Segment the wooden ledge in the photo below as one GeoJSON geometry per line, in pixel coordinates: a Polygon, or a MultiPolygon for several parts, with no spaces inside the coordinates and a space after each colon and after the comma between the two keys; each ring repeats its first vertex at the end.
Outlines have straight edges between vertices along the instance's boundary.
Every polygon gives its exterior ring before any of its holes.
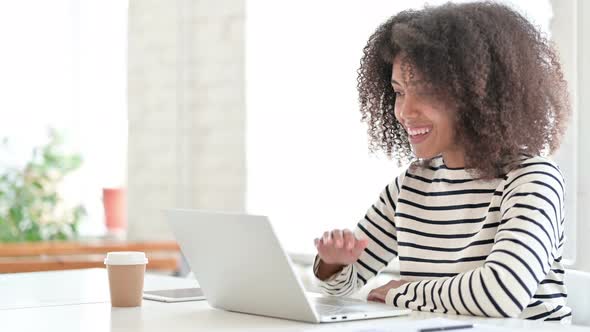
{"type": "Polygon", "coordinates": [[[16,243],[0,244],[0,273],[8,273],[42,271],[105,267],[103,261],[106,253],[113,251],[142,251],[146,253],[149,261],[146,269],[153,270],[164,270],[173,272],[178,270],[180,262],[180,250],[178,244],[174,241],[151,241],[133,242],[97,240],[86,242],[49,242],[27,243],[16,243]]]}

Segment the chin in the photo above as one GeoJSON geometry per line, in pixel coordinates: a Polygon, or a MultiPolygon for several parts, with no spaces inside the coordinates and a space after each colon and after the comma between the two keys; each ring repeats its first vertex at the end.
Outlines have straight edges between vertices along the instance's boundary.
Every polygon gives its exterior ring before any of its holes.
{"type": "Polygon", "coordinates": [[[414,150],[414,154],[417,158],[422,159],[430,159],[435,157],[439,155],[440,154],[439,152],[427,151],[414,150]]]}

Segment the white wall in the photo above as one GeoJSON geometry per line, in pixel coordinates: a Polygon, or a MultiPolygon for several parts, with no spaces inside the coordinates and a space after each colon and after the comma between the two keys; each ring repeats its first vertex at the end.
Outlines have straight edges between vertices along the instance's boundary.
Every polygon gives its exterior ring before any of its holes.
{"type": "Polygon", "coordinates": [[[577,227],[576,231],[577,241],[577,260],[574,266],[579,269],[590,272],[590,257],[588,254],[590,251],[590,210],[588,209],[590,201],[590,175],[588,171],[590,167],[590,134],[587,129],[590,125],[590,115],[588,111],[590,108],[590,2],[583,0],[577,0],[577,64],[577,78],[578,96],[577,94],[578,113],[577,130],[578,136],[577,163],[578,167],[577,190],[578,201],[577,212],[577,227]]]}
{"type": "Polygon", "coordinates": [[[590,6],[586,0],[551,0],[555,15],[551,27],[553,34],[552,38],[556,43],[559,50],[565,76],[569,85],[573,110],[572,120],[564,144],[557,156],[560,166],[566,174],[567,195],[566,200],[566,233],[571,244],[575,242],[575,247],[570,245],[568,252],[574,259],[570,267],[590,272],[590,258],[587,254],[590,250],[590,243],[588,239],[590,235],[590,212],[587,207],[590,200],[590,176],[587,171],[590,166],[590,150],[587,143],[590,139],[590,135],[586,129],[590,124],[590,115],[586,111],[590,105],[590,40],[590,24],[588,20],[590,16],[590,6]]]}
{"type": "Polygon", "coordinates": [[[572,110],[572,116],[566,134],[559,150],[554,157],[565,176],[566,190],[565,203],[566,215],[566,243],[564,254],[566,264],[572,264],[575,260],[577,255],[575,246],[578,241],[576,237],[577,219],[576,213],[578,200],[578,163],[578,130],[577,126],[578,108],[578,87],[577,60],[578,56],[577,49],[578,40],[577,11],[577,0],[553,0],[552,5],[554,15],[551,21],[551,38],[556,44],[559,53],[564,74],[570,94],[572,110]]]}
{"type": "Polygon", "coordinates": [[[137,0],[130,3],[129,18],[129,154],[128,176],[129,224],[128,237],[132,239],[167,238],[171,236],[161,213],[162,208],[178,207],[234,210],[243,210],[245,189],[244,106],[244,0],[195,1],[137,0]]]}

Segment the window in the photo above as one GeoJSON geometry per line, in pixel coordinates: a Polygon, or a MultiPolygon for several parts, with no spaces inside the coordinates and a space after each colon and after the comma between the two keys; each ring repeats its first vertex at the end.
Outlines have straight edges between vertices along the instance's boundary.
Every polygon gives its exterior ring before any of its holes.
{"type": "Polygon", "coordinates": [[[32,0],[28,1],[12,1],[0,3],[0,38],[3,42],[0,87],[3,96],[0,100],[1,123],[0,128],[1,136],[10,138],[12,150],[1,157],[9,165],[16,166],[28,160],[32,147],[45,143],[49,126],[64,131],[71,149],[80,152],[84,159],[84,164],[77,174],[72,175],[64,189],[64,195],[74,203],[82,201],[89,213],[88,219],[80,225],[82,235],[96,235],[104,232],[101,192],[102,187],[121,185],[125,182],[125,163],[127,135],[126,98],[127,2],[123,1],[57,0],[53,1],[32,0]]]}

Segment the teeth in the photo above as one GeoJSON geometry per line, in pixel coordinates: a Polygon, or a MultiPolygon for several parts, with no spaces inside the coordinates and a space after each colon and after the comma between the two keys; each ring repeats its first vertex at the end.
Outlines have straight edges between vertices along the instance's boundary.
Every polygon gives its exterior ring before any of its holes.
{"type": "Polygon", "coordinates": [[[427,128],[420,128],[418,129],[408,129],[408,133],[412,136],[422,134],[428,133],[431,130],[427,128]]]}

